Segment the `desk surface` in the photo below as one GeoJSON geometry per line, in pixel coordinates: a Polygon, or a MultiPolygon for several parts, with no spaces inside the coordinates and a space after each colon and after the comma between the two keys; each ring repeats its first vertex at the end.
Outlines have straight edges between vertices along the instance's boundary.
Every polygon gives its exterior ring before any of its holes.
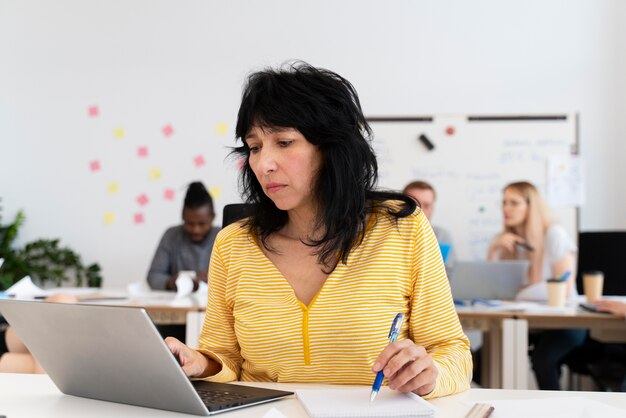
{"type": "MultiPolygon", "coordinates": [[[[181,417],[190,415],[81,398],[64,395],[57,389],[47,375],[32,375],[0,374],[0,415],[5,415],[9,418],[55,417],[72,418],[112,416],[119,417],[181,417]]],[[[437,408],[437,418],[463,418],[474,402],[481,401],[513,399],[517,400],[538,398],[583,397],[608,404],[626,410],[626,394],[618,393],[584,392],[561,392],[537,391],[481,389],[472,389],[458,395],[433,400],[432,404],[437,408]]],[[[308,417],[295,397],[218,415],[225,418],[261,417],[273,408],[289,418],[308,417]]],[[[313,387],[322,389],[330,386],[295,384],[265,384],[255,383],[255,385],[292,390],[305,387],[313,387]]]]}

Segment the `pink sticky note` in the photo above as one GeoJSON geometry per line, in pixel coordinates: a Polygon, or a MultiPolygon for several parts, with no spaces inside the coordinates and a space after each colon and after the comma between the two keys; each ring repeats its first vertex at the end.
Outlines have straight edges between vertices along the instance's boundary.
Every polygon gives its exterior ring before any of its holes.
{"type": "Polygon", "coordinates": [[[175,195],[175,193],[174,189],[168,188],[164,190],[164,199],[169,200],[173,200],[175,195]]]}
{"type": "Polygon", "coordinates": [[[167,137],[170,137],[174,132],[174,130],[171,124],[166,124],[162,129],[163,134],[167,137]]]}
{"type": "Polygon", "coordinates": [[[147,195],[146,194],[142,194],[137,197],[137,201],[139,205],[144,206],[149,202],[149,199],[147,195]]]}
{"type": "Polygon", "coordinates": [[[95,117],[99,116],[99,108],[97,105],[93,105],[88,107],[88,115],[91,117],[95,117]]]}
{"type": "Polygon", "coordinates": [[[144,217],[143,213],[135,213],[133,216],[133,220],[135,224],[140,224],[144,223],[144,217]]]}
{"type": "Polygon", "coordinates": [[[101,167],[100,164],[99,160],[94,160],[89,163],[89,165],[90,171],[95,172],[99,171],[101,167]]]}
{"type": "Polygon", "coordinates": [[[148,155],[148,147],[146,146],[139,146],[137,150],[138,157],[147,157],[148,155]]]}
{"type": "Polygon", "coordinates": [[[200,167],[204,165],[205,164],[205,160],[203,156],[201,155],[197,155],[193,160],[196,167],[200,167]]]}

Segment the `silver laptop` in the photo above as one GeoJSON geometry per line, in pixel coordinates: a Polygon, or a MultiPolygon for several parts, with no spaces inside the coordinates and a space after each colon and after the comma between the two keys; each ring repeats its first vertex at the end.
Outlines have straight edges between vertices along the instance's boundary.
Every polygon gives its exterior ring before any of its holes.
{"type": "Polygon", "coordinates": [[[450,282],[453,298],[457,300],[491,299],[508,300],[514,300],[517,293],[526,279],[529,262],[524,260],[514,261],[457,261],[450,282]]]}
{"type": "Polygon", "coordinates": [[[200,415],[210,415],[278,399],[294,393],[233,384],[226,384],[189,380],[161,337],[144,308],[75,304],[61,304],[31,301],[0,300],[0,312],[38,360],[56,385],[63,393],[76,396],[200,415]]]}

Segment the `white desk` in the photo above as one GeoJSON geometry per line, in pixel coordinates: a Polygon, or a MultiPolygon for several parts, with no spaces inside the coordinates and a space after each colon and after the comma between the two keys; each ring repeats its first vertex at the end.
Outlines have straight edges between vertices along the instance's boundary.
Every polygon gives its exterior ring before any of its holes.
{"type": "MultiPolygon", "coordinates": [[[[82,418],[111,416],[118,417],[187,417],[194,416],[165,411],[87,399],[63,395],[46,375],[32,375],[0,374],[0,415],[5,415],[9,418],[82,418]]],[[[626,417],[626,394],[593,392],[561,392],[484,389],[473,389],[454,396],[437,399],[431,402],[438,408],[436,418],[463,418],[471,406],[472,402],[491,400],[544,398],[555,397],[583,397],[608,404],[623,409],[626,417]]],[[[231,412],[218,416],[226,418],[259,418],[273,408],[290,418],[308,417],[295,397],[231,412]]],[[[255,383],[255,385],[291,390],[306,387],[314,387],[322,389],[329,386],[296,384],[265,384],[255,383]]]]}

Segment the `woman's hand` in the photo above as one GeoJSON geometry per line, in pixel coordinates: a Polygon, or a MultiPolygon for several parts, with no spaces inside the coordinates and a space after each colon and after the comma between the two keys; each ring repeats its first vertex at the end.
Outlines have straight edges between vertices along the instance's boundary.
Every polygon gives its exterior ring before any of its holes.
{"type": "Polygon", "coordinates": [[[525,243],[525,239],[520,236],[511,232],[504,232],[497,236],[491,245],[493,249],[501,248],[508,252],[513,253],[515,252],[515,245],[518,243],[525,243]]]}
{"type": "Polygon", "coordinates": [[[188,377],[204,377],[212,373],[207,373],[209,366],[209,359],[199,352],[189,347],[174,337],[165,337],[165,342],[170,350],[176,357],[183,370],[188,377]]]}
{"type": "Polygon", "coordinates": [[[413,341],[406,339],[389,344],[381,353],[378,357],[372,369],[376,373],[382,370],[389,383],[389,388],[403,392],[412,392],[421,396],[429,394],[435,387],[436,380],[439,373],[432,358],[426,351],[424,347],[416,345],[413,341]]]}
{"type": "Polygon", "coordinates": [[[599,312],[609,312],[617,316],[626,317],[626,303],[618,301],[612,300],[600,300],[593,303],[597,308],[599,312]]]}

